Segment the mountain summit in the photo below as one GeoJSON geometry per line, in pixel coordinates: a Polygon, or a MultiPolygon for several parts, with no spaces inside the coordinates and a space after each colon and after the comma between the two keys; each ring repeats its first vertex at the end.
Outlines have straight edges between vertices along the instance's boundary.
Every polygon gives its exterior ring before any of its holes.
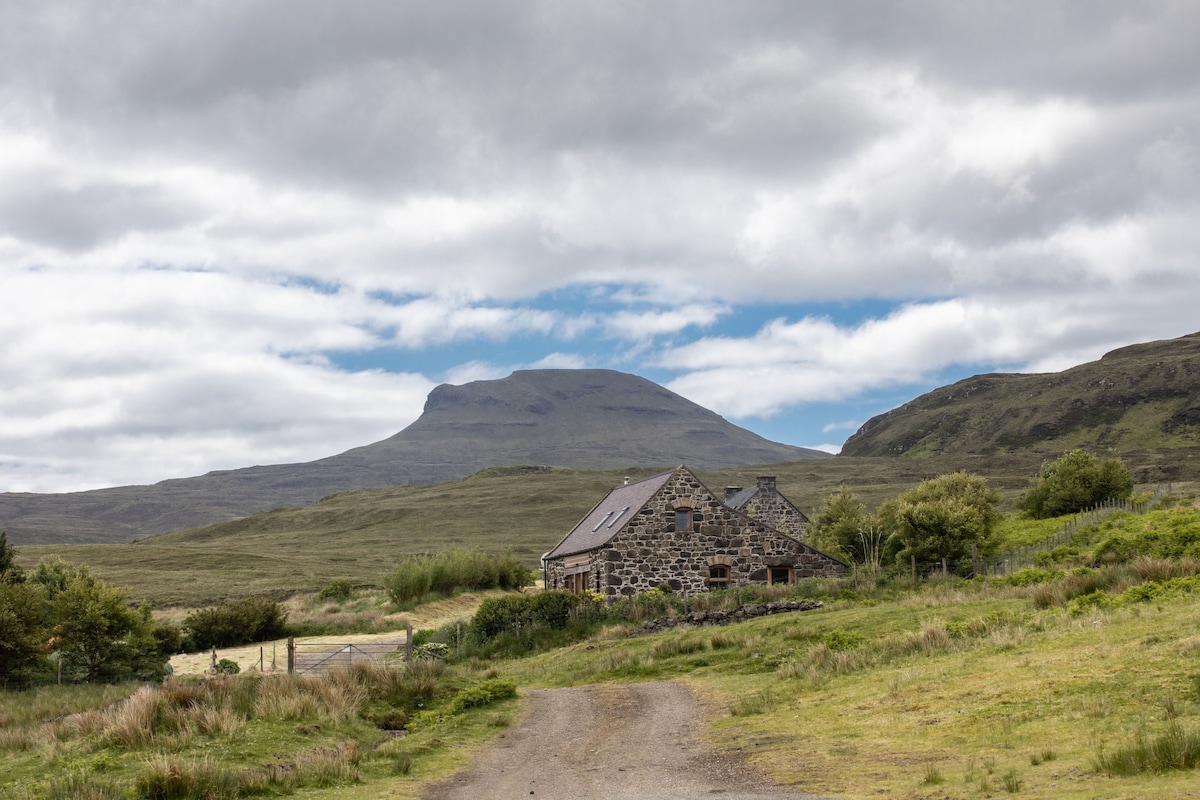
{"type": "Polygon", "coordinates": [[[7,529],[13,543],[111,542],[231,519],[280,506],[303,506],[339,491],[456,480],[486,467],[531,464],[586,469],[687,465],[702,470],[826,457],[823,452],[771,442],[644,378],[609,370],[531,370],[515,372],[506,379],[439,386],[430,393],[421,417],[391,438],[316,461],[213,472],[197,477],[168,480],[149,486],[129,486],[66,494],[0,493],[0,529],[7,529]]]}

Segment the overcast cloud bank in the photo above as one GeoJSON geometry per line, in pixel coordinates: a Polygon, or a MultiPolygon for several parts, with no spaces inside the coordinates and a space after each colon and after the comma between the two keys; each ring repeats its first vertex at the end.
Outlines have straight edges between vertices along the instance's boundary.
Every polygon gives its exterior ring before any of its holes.
{"type": "Polygon", "coordinates": [[[1200,6],[1190,2],[958,3],[380,3],[374,2],[46,3],[0,2],[0,297],[0,490],[58,491],[155,480],[224,468],[316,458],[383,438],[414,420],[435,383],[497,377],[528,366],[607,367],[643,374],[753,429],[790,444],[835,446],[869,415],[947,380],[982,371],[1057,371],[1126,344],[1194,332],[1200,285],[1200,6]]]}

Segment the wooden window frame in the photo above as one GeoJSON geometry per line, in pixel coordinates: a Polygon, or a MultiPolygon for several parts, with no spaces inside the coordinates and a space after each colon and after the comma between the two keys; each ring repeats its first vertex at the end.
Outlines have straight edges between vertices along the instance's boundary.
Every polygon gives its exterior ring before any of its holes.
{"type": "Polygon", "coordinates": [[[713,564],[708,567],[709,574],[707,580],[707,585],[711,588],[719,589],[728,587],[731,581],[731,570],[730,566],[723,564],[713,564]],[[719,575],[716,573],[723,573],[719,575]]]}

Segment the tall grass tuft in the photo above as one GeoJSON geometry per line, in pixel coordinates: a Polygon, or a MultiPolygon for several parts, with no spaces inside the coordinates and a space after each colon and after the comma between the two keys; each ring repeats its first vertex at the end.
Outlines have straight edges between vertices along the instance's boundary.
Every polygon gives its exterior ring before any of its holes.
{"type": "Polygon", "coordinates": [[[362,779],[358,767],[360,757],[357,744],[352,741],[341,744],[335,748],[322,748],[303,755],[297,759],[295,765],[297,785],[324,788],[341,784],[358,782],[362,779]]]}
{"type": "Polygon", "coordinates": [[[210,760],[189,761],[167,756],[154,756],[147,761],[143,770],[136,779],[135,786],[138,797],[148,800],[234,800],[240,796],[241,790],[240,778],[237,772],[216,766],[210,760]]]}
{"type": "Polygon", "coordinates": [[[417,600],[431,592],[448,595],[460,590],[505,589],[519,589],[532,583],[533,573],[513,555],[498,556],[486,554],[477,549],[454,547],[438,553],[404,557],[396,566],[386,582],[387,592],[395,605],[402,606],[417,600]]]}
{"type": "Polygon", "coordinates": [[[314,718],[320,714],[321,708],[316,695],[309,689],[313,680],[296,675],[278,676],[263,684],[257,696],[254,711],[255,716],[264,719],[280,721],[297,721],[314,718]]]}
{"type": "Polygon", "coordinates": [[[45,796],[46,800],[124,800],[127,796],[123,788],[114,783],[91,776],[81,770],[68,772],[51,778],[47,786],[45,796]]]}
{"type": "Polygon", "coordinates": [[[1172,721],[1163,733],[1153,739],[1148,738],[1144,732],[1139,732],[1134,742],[1111,753],[1100,752],[1094,762],[1095,770],[1113,776],[1128,776],[1172,770],[1193,769],[1200,765],[1200,733],[1184,729],[1177,721],[1172,721]]]}
{"type": "Polygon", "coordinates": [[[111,743],[131,750],[154,741],[155,734],[161,730],[165,710],[161,691],[155,687],[143,686],[123,702],[106,713],[105,736],[111,743]]]}

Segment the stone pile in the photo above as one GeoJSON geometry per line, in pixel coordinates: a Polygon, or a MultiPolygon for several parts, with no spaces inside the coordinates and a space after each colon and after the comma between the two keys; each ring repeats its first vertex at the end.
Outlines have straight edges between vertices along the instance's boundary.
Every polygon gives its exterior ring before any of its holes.
{"type": "Polygon", "coordinates": [[[781,601],[758,604],[745,604],[731,611],[721,610],[695,611],[648,621],[642,624],[640,630],[645,633],[654,633],[685,625],[699,626],[728,624],[762,616],[817,609],[823,607],[823,603],[818,601],[781,601]]]}

